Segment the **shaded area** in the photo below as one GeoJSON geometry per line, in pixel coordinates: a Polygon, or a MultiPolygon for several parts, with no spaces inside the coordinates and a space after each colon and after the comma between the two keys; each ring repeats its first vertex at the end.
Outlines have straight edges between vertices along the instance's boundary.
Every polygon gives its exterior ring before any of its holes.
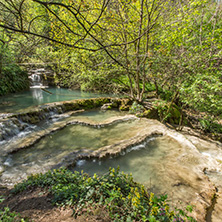
{"type": "Polygon", "coordinates": [[[9,207],[11,211],[15,211],[20,213],[23,218],[27,218],[31,219],[36,222],[44,221],[45,222],[52,222],[75,221],[73,217],[72,216],[73,211],[70,207],[65,208],[57,207],[53,205],[52,206],[52,201],[53,197],[49,192],[43,189],[39,188],[35,189],[29,190],[27,190],[15,195],[13,195],[7,198],[4,202],[0,203],[0,209],[2,209],[7,206],[8,207],[9,207]]]}

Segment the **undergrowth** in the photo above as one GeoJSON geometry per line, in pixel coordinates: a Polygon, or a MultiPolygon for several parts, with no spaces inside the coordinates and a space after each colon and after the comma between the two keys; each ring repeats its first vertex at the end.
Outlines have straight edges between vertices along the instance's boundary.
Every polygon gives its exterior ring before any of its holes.
{"type": "Polygon", "coordinates": [[[90,214],[92,210],[101,208],[109,212],[109,216],[112,221],[148,221],[152,222],[159,221],[169,222],[171,221],[175,222],[184,221],[195,221],[193,218],[188,216],[187,213],[192,211],[192,207],[188,206],[185,212],[179,209],[171,210],[167,201],[167,195],[165,195],[158,197],[153,194],[147,192],[143,185],[134,182],[132,176],[119,171],[119,167],[115,170],[110,168],[108,173],[100,177],[95,174],[92,178],[88,174],[81,172],[82,173],[76,172],[72,173],[71,171],[61,168],[61,169],[50,171],[44,174],[38,174],[28,177],[28,179],[21,183],[16,185],[12,191],[16,193],[32,187],[43,187],[48,189],[54,195],[53,203],[60,205],[69,205],[73,207],[74,211],[74,217],[84,214],[90,214]]]}
{"type": "MultiPolygon", "coordinates": [[[[6,207],[2,210],[0,210],[0,222],[24,222],[29,221],[25,219],[20,217],[20,214],[15,212],[11,212],[9,208],[7,207],[6,207]]],[[[1,195],[0,198],[0,203],[4,201],[4,199],[1,195]]]]}

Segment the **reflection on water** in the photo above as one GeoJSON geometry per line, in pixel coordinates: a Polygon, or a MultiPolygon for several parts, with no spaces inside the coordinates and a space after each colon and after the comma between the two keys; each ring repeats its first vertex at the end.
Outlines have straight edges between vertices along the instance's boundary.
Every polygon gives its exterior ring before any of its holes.
{"type": "Polygon", "coordinates": [[[78,99],[83,99],[101,97],[106,97],[111,95],[86,92],[82,92],[79,90],[73,90],[61,88],[48,88],[47,90],[51,92],[53,94],[50,94],[44,91],[39,88],[33,88],[29,90],[24,92],[12,94],[5,96],[0,97],[0,112],[16,112],[20,111],[25,108],[42,104],[47,103],[63,101],[78,99]]]}
{"type": "Polygon", "coordinates": [[[36,100],[37,105],[38,104],[42,104],[43,102],[43,91],[38,89],[39,88],[33,88],[31,92],[32,92],[33,101],[34,100],[36,100]]]}

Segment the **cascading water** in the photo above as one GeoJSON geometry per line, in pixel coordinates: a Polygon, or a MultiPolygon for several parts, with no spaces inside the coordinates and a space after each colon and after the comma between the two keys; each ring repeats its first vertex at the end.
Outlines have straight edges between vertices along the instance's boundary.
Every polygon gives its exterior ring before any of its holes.
{"type": "Polygon", "coordinates": [[[39,69],[31,70],[29,74],[30,82],[30,86],[31,84],[30,88],[45,88],[48,86],[44,85],[43,73],[44,75],[45,70],[46,69],[43,68],[39,69]]]}
{"type": "Polygon", "coordinates": [[[39,74],[32,74],[30,77],[31,81],[32,80],[31,84],[32,86],[30,87],[42,86],[41,79],[41,75],[39,74]]]}
{"type": "MultiPolygon", "coordinates": [[[[10,186],[17,182],[22,180],[32,173],[43,172],[55,167],[66,166],[70,166],[71,170],[83,170],[91,174],[107,172],[108,166],[116,167],[120,164],[121,170],[133,174],[135,180],[143,183],[150,191],[154,191],[158,193],[167,193],[172,201],[176,206],[179,201],[183,201],[185,205],[189,203],[197,206],[194,212],[204,212],[196,214],[197,221],[204,221],[205,214],[215,190],[211,180],[217,185],[220,184],[221,178],[220,162],[219,153],[221,155],[222,145],[218,143],[213,147],[212,143],[207,143],[196,141],[177,132],[170,130],[156,120],[139,119],[129,120],[123,122],[113,114],[105,116],[109,113],[91,111],[72,116],[67,117],[59,121],[51,128],[46,125],[43,130],[36,131],[25,138],[20,145],[14,141],[10,147],[11,140],[6,143],[1,145],[0,166],[0,184],[10,186]],[[148,131],[150,135],[162,135],[158,137],[149,137],[148,140],[142,140],[147,134],[148,131]],[[215,161],[211,161],[205,153],[217,156],[215,161]],[[64,122],[65,126],[58,129],[56,127],[61,126],[64,122]],[[68,121],[73,122],[73,125],[67,125],[68,121]],[[77,120],[83,123],[74,124],[77,120]],[[80,153],[82,158],[76,159],[80,153]],[[75,169],[73,166],[76,160],[77,162],[75,169]],[[19,147],[28,149],[17,150],[19,147]],[[108,116],[113,120],[107,120],[108,116]],[[35,139],[37,143],[31,143],[35,139]],[[96,125],[100,122],[100,127],[96,125]],[[38,135],[42,135],[41,139],[38,135]]],[[[2,123],[6,125],[17,129],[20,125],[20,122],[9,122],[5,119],[2,123]]],[[[3,136],[8,138],[10,135],[6,131],[3,136]]],[[[217,187],[221,193],[220,186],[217,187]]]]}

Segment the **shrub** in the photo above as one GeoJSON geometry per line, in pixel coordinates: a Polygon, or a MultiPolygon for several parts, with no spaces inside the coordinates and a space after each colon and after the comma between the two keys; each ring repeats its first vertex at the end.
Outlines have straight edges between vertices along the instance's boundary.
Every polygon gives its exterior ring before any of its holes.
{"type": "Polygon", "coordinates": [[[112,221],[172,221],[195,221],[193,218],[188,216],[184,211],[180,210],[171,211],[167,202],[167,195],[158,197],[151,193],[149,194],[144,187],[144,186],[134,182],[132,176],[119,171],[119,167],[115,170],[110,168],[108,173],[100,177],[95,174],[92,178],[87,173],[72,172],[62,168],[57,170],[49,171],[45,174],[39,174],[30,176],[27,180],[22,183],[18,184],[14,187],[14,192],[19,192],[33,186],[46,187],[51,191],[54,196],[54,204],[67,205],[73,206],[75,217],[87,212],[89,214],[96,209],[103,209],[107,210],[112,221]]]}
{"type": "Polygon", "coordinates": [[[17,92],[28,88],[29,86],[29,82],[27,72],[23,71],[20,67],[14,64],[11,64],[7,66],[3,66],[0,81],[0,96],[10,93],[17,92]]]}

